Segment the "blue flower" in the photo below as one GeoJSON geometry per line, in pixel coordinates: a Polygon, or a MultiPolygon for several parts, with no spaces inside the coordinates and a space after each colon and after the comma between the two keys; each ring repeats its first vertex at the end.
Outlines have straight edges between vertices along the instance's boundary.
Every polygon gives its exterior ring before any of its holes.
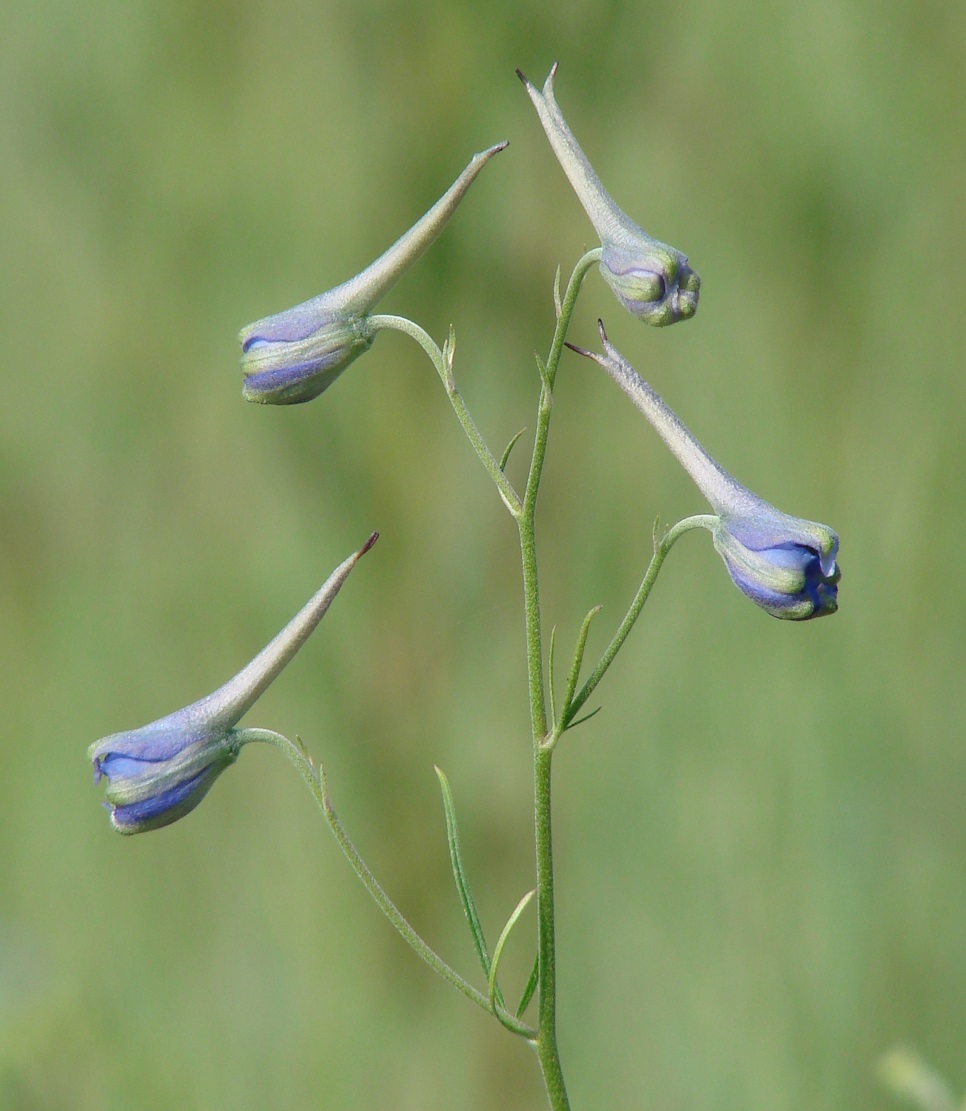
{"type": "Polygon", "coordinates": [[[112,734],[89,746],[88,757],[94,766],[95,782],[107,778],[105,797],[115,830],[128,835],[169,825],[196,807],[220,773],[234,761],[243,745],[258,738],[256,730],[237,729],[236,724],[292,658],[322,618],[358,559],[372,546],[378,536],[374,533],[364,546],[341,564],[294,619],[244,669],[215,692],[188,706],[138,729],[112,734]]]}
{"type": "Polygon", "coordinates": [[[599,363],[644,414],[710,503],[716,515],[708,519],[714,546],[723,559],[733,581],[744,594],[774,617],[801,620],[836,612],[840,571],[837,564],[838,537],[828,526],[787,515],[742,486],[711,457],[666,404],[611,345],[599,321],[604,355],[572,348],[599,363]]]}
{"type": "Polygon", "coordinates": [[[111,824],[121,833],[142,832],[172,823],[198,805],[220,773],[236,759],[241,743],[235,729],[223,727],[216,721],[196,720],[193,705],[141,728],[108,736],[89,749],[88,755],[94,765],[95,783],[104,777],[108,780],[105,797],[111,811],[111,824]]]}
{"type": "Polygon", "coordinates": [[[618,207],[605,188],[572,133],[555,100],[553,82],[558,67],[555,62],[541,92],[517,69],[518,74],[534,105],[554,152],[601,240],[602,250],[599,267],[601,274],[625,309],[650,325],[663,326],[694,316],[698,304],[701,279],[690,267],[686,256],[674,248],[651,237],[618,207]]]}
{"type": "Polygon", "coordinates": [[[356,358],[370,347],[377,333],[367,314],[438,236],[488,159],[508,146],[505,141],[475,155],[454,184],[421,219],[369,267],[341,285],[292,308],[247,325],[238,333],[242,348],[243,396],[250,401],[275,404],[291,404],[309,401],[325,390],[356,358]]]}

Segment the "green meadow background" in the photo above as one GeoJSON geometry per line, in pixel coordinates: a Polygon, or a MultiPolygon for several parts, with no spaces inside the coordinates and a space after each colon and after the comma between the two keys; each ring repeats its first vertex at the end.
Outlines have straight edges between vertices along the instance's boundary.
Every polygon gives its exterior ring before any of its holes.
{"type": "MultiPolygon", "coordinates": [[[[641,622],[599,692],[603,712],[560,743],[555,784],[561,1050],[574,1107],[728,1111],[873,1111],[897,1106],[876,1080],[876,1059],[896,1043],[915,1045],[961,1091],[966,1088],[966,838],[964,220],[966,6],[946,0],[692,3],[511,0],[196,3],[185,0],[15,1],[0,8],[0,652],[0,1106],[6,1111],[542,1108],[545,1099],[532,1052],[429,973],[370,905],[294,771],[271,749],[250,748],[185,822],[133,840],[112,833],[84,752],[100,735],[145,723],[214,689],[261,648],[372,529],[383,533],[309,643],[246,720],[301,737],[328,769],[334,802],[350,833],[403,911],[458,969],[480,981],[450,873],[434,762],[450,776],[469,868],[490,943],[533,878],[530,755],[516,533],[419,349],[387,333],[317,402],[285,410],[243,404],[235,333],[245,322],[303,300],[359,271],[432,204],[475,152],[507,137],[440,241],[380,306],[416,318],[438,339],[457,326],[457,380],[495,452],[535,417],[535,351],[550,343],[554,268],[570,269],[594,235],[552,155],[513,68],[540,82],[556,58],[561,107],[615,199],[656,236],[685,250],[705,283],[694,321],[655,331],[626,316],[595,273],[586,284],[570,338],[593,347],[596,319],[730,471],[786,511],[830,523],[841,535],[840,613],[803,626],[771,620],[736,592],[703,532],[676,546],[641,622]]],[[[568,354],[562,362],[539,528],[545,619],[566,658],[587,609],[601,603],[588,654],[600,652],[632,596],[648,557],[652,523],[705,511],[701,498],[637,412],[594,366],[568,354]]],[[[505,958],[507,995],[521,988],[534,953],[531,910],[505,958]]],[[[528,448],[519,445],[509,472],[520,483],[528,448]]]]}

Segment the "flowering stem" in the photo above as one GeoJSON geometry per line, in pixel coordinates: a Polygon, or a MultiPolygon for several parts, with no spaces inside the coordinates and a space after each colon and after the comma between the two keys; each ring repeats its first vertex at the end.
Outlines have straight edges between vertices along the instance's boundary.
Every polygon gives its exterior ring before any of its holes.
{"type": "Polygon", "coordinates": [[[488,1013],[496,1013],[501,1022],[515,1033],[531,1041],[535,1040],[537,1032],[501,1007],[493,1007],[485,994],[472,986],[444,961],[435,952],[419,935],[391,900],[375,878],[350,839],[331,805],[323,769],[315,767],[304,749],[281,734],[265,729],[246,729],[240,732],[243,743],[258,741],[270,744],[282,751],[297,769],[311,790],[323,812],[327,822],[347,859],[373,900],[406,942],[436,973],[488,1013]]]}
{"type": "Polygon", "coordinates": [[[640,587],[613,639],[581,689],[562,710],[559,725],[550,741],[551,746],[569,726],[580,709],[586,702],[615,658],[638,618],[649,596],[665,558],[676,540],[686,532],[698,527],[712,528],[718,518],[712,515],[697,515],[682,520],[669,529],[661,539],[654,537],[654,552],[640,587]]]}
{"type": "Polygon", "coordinates": [[[534,758],[534,789],[539,985],[537,1051],[551,1107],[556,1111],[566,1111],[569,1106],[557,1044],[556,1023],[555,934],[551,791],[552,747],[545,746],[548,732],[535,527],[537,499],[545,458],[551,418],[554,381],[581,283],[592,265],[600,259],[600,248],[585,253],[574,269],[558,313],[553,340],[543,372],[533,451],[523,504],[517,518],[522,556],[529,690],[534,758]]]}
{"type": "Polygon", "coordinates": [[[532,458],[522,507],[518,519],[523,569],[531,722],[535,745],[541,743],[547,732],[546,706],[542,650],[542,632],[540,616],[535,529],[536,506],[545,458],[551,418],[555,377],[581,284],[589,269],[600,257],[600,247],[584,254],[575,267],[559,312],[550,351],[543,375],[532,458]]]}
{"type": "Polygon", "coordinates": [[[455,383],[451,365],[454,340],[452,332],[446,356],[423,328],[406,318],[391,315],[379,314],[368,318],[370,324],[376,329],[387,329],[399,331],[413,339],[422,347],[432,362],[443,383],[452,406],[467,436],[481,461],[496,485],[503,501],[512,515],[518,518],[522,508],[520,498],[480,433],[455,383]]]}

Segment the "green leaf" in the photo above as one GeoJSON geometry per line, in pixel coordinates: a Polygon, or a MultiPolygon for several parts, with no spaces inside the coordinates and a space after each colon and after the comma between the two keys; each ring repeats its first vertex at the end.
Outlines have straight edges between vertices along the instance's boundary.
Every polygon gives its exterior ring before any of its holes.
{"type": "Polygon", "coordinates": [[[489,974],[488,983],[489,996],[491,1007],[499,1019],[506,1024],[497,1011],[496,1006],[500,1002],[501,994],[497,982],[498,967],[505,944],[514,926],[536,893],[536,889],[532,889],[521,898],[508,920],[502,931],[495,947],[493,959],[489,974]]]}
{"type": "Polygon", "coordinates": [[[559,263],[554,277],[553,294],[556,318],[559,319],[562,312],[562,304],[560,288],[561,274],[561,268],[559,263]]]}
{"type": "Polygon", "coordinates": [[[548,668],[548,685],[547,690],[549,701],[549,708],[551,732],[555,731],[557,719],[554,692],[554,675],[555,643],[556,625],[551,628],[549,645],[548,668]]]}
{"type": "Polygon", "coordinates": [[[517,442],[527,429],[523,428],[511,439],[506,448],[500,461],[500,470],[504,471],[513,448],[517,442]]]}
{"type": "Polygon", "coordinates": [[[549,379],[546,364],[538,353],[534,351],[534,356],[540,377],[542,382],[549,388],[553,385],[552,384],[549,379]]]}
{"type": "Polygon", "coordinates": [[[602,706],[598,706],[597,708],[573,722],[568,724],[567,728],[572,729],[589,720],[602,710],[602,706]]]}
{"type": "Polygon", "coordinates": [[[517,1018],[522,1017],[535,992],[539,982],[539,954],[535,958],[533,967],[516,1011],[517,1018]]]}
{"type": "Polygon", "coordinates": [[[562,722],[567,723],[578,682],[591,623],[596,615],[601,611],[602,606],[598,605],[589,611],[582,624],[576,644],[563,705],[562,716],[562,722]]]}
{"type": "MultiPolygon", "coordinates": [[[[435,770],[440,782],[447,830],[447,836],[452,868],[458,892],[484,974],[489,978],[491,971],[491,964],[483,930],[475,905],[466,875],[462,859],[453,797],[447,777],[437,765],[435,770]]],[[[506,1010],[505,1003],[501,995],[497,991],[497,1003],[506,1010]]]]}
{"type": "Polygon", "coordinates": [[[445,383],[448,390],[455,390],[455,381],[453,371],[456,343],[456,338],[455,329],[451,323],[447,339],[444,342],[441,352],[445,371],[445,383]]]}

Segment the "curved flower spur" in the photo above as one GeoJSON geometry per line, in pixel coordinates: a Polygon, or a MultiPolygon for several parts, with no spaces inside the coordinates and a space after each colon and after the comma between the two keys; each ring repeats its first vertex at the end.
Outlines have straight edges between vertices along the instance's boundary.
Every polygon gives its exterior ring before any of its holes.
{"type": "Polygon", "coordinates": [[[651,325],[663,326],[692,317],[698,306],[700,278],[689,266],[687,257],[678,250],[651,237],[619,208],[603,185],[568,126],[554,97],[553,83],[558,66],[555,62],[540,92],[518,68],[517,73],[529,95],[556,156],[601,240],[600,272],[622,305],[635,316],[651,325]]]}
{"type": "Polygon", "coordinates": [[[236,724],[285,667],[318,624],[358,560],[372,547],[379,535],[374,532],[361,549],[340,564],[313,597],[293,619],[248,665],[215,692],[180,710],[140,728],[110,735],[90,746],[87,754],[93,765],[96,783],[103,777],[108,781],[105,797],[114,828],[124,834],[140,833],[170,824],[196,808],[220,773],[236,760],[242,745],[265,738],[262,730],[235,729],[236,724]]]}
{"type": "Polygon", "coordinates": [[[490,158],[508,145],[505,141],[475,155],[451,187],[421,219],[365,270],[338,286],[292,308],[261,319],[243,328],[238,337],[242,347],[243,396],[249,401],[274,404],[292,404],[310,401],[326,389],[356,358],[371,346],[377,331],[367,314],[440,234],[470,186],[490,158]]]}
{"type": "Polygon", "coordinates": [[[706,520],[716,549],[722,557],[734,583],[749,598],[773,616],[784,619],[803,620],[836,612],[840,572],[836,559],[839,543],[837,535],[825,525],[787,515],[742,486],[707,453],[665,402],[609,342],[602,323],[598,322],[604,350],[603,356],[569,344],[574,351],[599,363],[646,417],[707,499],[717,515],[706,520]]]}

